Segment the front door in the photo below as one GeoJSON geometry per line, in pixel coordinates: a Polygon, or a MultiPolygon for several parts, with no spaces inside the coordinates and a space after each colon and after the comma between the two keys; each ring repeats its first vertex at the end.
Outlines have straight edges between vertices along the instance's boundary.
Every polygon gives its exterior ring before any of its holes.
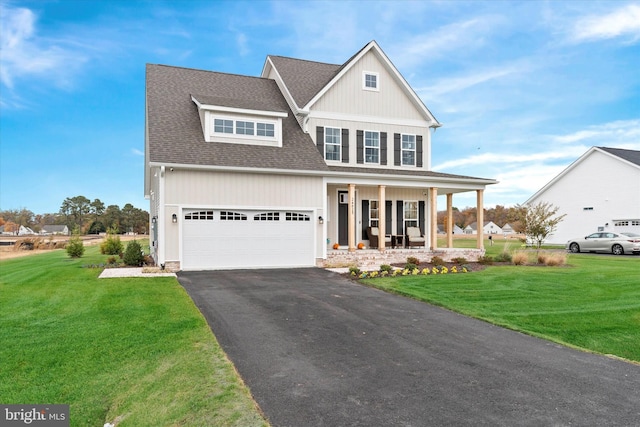
{"type": "Polygon", "coordinates": [[[348,191],[338,191],[338,241],[339,245],[344,246],[348,245],[348,191]]]}

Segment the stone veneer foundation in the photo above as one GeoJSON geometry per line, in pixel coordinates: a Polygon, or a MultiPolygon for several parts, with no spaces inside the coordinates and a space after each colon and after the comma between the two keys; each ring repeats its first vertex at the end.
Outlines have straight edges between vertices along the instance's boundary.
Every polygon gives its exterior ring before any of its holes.
{"type": "Polygon", "coordinates": [[[382,264],[406,263],[408,257],[415,257],[421,262],[429,262],[433,256],[437,256],[448,262],[455,258],[464,257],[470,262],[475,262],[486,253],[484,249],[442,248],[437,248],[436,250],[420,249],[415,249],[391,249],[383,251],[369,249],[359,250],[352,252],[345,250],[329,250],[327,253],[327,259],[318,261],[318,266],[325,268],[333,268],[355,266],[361,269],[365,269],[372,268],[377,269],[382,264]]]}

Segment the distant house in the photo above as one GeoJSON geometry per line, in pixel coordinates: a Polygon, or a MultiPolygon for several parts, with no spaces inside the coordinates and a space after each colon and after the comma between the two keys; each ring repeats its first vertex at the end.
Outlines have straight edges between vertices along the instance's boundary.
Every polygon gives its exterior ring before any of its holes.
{"type": "Polygon", "coordinates": [[[69,229],[67,225],[45,225],[42,229],[40,234],[45,235],[68,235],[70,234],[69,229]]]}
{"type": "MultiPolygon", "coordinates": [[[[499,234],[503,232],[501,227],[500,227],[491,221],[484,221],[483,232],[485,234],[499,234]]],[[[468,234],[477,235],[477,222],[468,225],[464,230],[464,234],[468,234]]]]}
{"type": "Polygon", "coordinates": [[[536,204],[540,202],[547,202],[559,208],[558,214],[566,215],[553,234],[548,237],[547,243],[564,244],[567,240],[599,231],[632,232],[640,234],[640,151],[602,147],[593,147],[584,154],[527,200],[524,204],[536,204]]]}
{"type": "Polygon", "coordinates": [[[506,223],[502,228],[502,233],[506,235],[515,233],[515,231],[512,226],[508,223],[506,223]]]}

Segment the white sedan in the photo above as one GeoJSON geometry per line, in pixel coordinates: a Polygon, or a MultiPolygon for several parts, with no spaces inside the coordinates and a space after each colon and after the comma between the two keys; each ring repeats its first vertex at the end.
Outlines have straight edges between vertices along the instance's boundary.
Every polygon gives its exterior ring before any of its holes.
{"type": "Polygon", "coordinates": [[[622,255],[626,253],[640,254],[640,235],[629,232],[622,233],[604,232],[596,232],[585,237],[569,240],[566,245],[566,248],[573,253],[586,252],[605,252],[612,253],[616,255],[622,255]]]}

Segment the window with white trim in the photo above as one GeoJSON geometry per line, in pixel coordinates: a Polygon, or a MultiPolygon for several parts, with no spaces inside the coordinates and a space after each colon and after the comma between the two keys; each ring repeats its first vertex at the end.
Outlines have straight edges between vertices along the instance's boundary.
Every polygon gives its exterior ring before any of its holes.
{"type": "Polygon", "coordinates": [[[415,166],[416,162],[416,135],[408,135],[402,134],[401,139],[401,153],[402,165],[406,165],[415,166]]]}
{"type": "Polygon", "coordinates": [[[379,164],[379,149],[380,143],[379,132],[371,131],[364,131],[364,145],[365,163],[372,163],[379,164]]]}
{"type": "Polygon", "coordinates": [[[232,134],[233,132],[233,120],[219,119],[215,119],[214,122],[214,132],[219,133],[227,133],[232,134]]]}
{"type": "Polygon", "coordinates": [[[369,205],[369,223],[370,227],[378,227],[379,225],[379,210],[378,201],[376,200],[370,200],[369,205]]]}
{"type": "Polygon", "coordinates": [[[324,139],[325,153],[325,160],[333,160],[337,161],[341,160],[341,129],[337,128],[325,127],[324,135],[325,135],[324,139]]]}
{"type": "Polygon", "coordinates": [[[236,121],[236,134],[243,135],[254,135],[254,122],[246,121],[238,121],[240,120],[236,121]]]}
{"type": "Polygon", "coordinates": [[[256,135],[261,136],[274,137],[275,133],[275,128],[274,124],[270,123],[259,123],[258,121],[257,126],[257,130],[256,135]]]}
{"type": "Polygon", "coordinates": [[[403,218],[405,231],[407,227],[418,227],[418,201],[404,201],[403,218]]]}
{"type": "Polygon", "coordinates": [[[363,89],[368,90],[375,91],[379,91],[379,74],[376,72],[363,71],[363,89]]]}

